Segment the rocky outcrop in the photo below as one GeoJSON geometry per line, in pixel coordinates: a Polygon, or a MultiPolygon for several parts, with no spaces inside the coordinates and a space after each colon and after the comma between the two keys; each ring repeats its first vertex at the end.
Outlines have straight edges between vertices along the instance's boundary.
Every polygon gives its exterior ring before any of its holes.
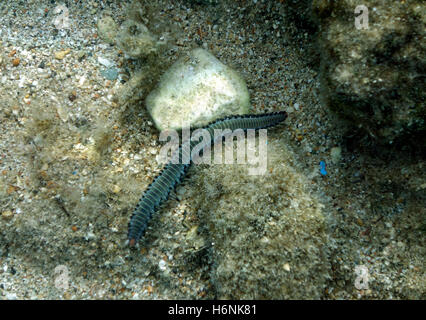
{"type": "Polygon", "coordinates": [[[361,20],[363,12],[355,13],[357,3],[347,0],[334,2],[318,0],[312,2],[314,14],[319,24],[319,46],[321,57],[321,81],[325,102],[337,114],[363,128],[379,142],[391,143],[396,139],[407,134],[424,131],[426,127],[425,118],[426,110],[424,90],[425,86],[426,48],[424,39],[426,27],[426,4],[422,1],[411,1],[391,2],[383,0],[367,0],[362,2],[368,10],[368,26],[365,18],[361,20]],[[356,17],[360,23],[357,28],[356,17]]]}

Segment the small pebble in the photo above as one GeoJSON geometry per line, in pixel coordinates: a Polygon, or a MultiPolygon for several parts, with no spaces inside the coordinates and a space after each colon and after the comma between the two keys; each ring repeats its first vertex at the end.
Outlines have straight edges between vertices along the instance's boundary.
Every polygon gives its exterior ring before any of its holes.
{"type": "Polygon", "coordinates": [[[68,97],[71,102],[73,102],[76,98],[76,93],[74,92],[72,92],[68,97]]]}
{"type": "Polygon", "coordinates": [[[102,65],[108,68],[112,67],[113,66],[113,62],[111,62],[111,61],[107,59],[102,57],[98,57],[98,62],[102,65]]]}
{"type": "Polygon", "coordinates": [[[7,194],[9,195],[16,191],[15,187],[11,185],[10,184],[6,190],[7,194]]]}
{"type": "Polygon", "coordinates": [[[77,54],[77,58],[80,63],[84,58],[86,55],[85,51],[79,51],[77,54]]]}
{"type": "Polygon", "coordinates": [[[17,295],[14,293],[7,293],[5,297],[7,301],[8,300],[17,300],[17,295]]]}
{"type": "Polygon", "coordinates": [[[166,262],[164,260],[160,260],[158,265],[160,270],[165,271],[166,269],[166,262]]]}
{"type": "Polygon", "coordinates": [[[336,164],[340,162],[341,158],[341,148],[339,147],[333,147],[330,152],[331,160],[333,164],[336,164]]]}
{"type": "Polygon", "coordinates": [[[16,58],[12,60],[12,65],[16,67],[17,66],[20,64],[20,59],[18,58],[16,58]]]}
{"type": "Polygon", "coordinates": [[[2,218],[6,220],[10,220],[13,216],[13,212],[11,210],[7,210],[3,212],[2,213],[2,218]]]}
{"type": "Polygon", "coordinates": [[[68,111],[66,107],[60,104],[58,105],[57,106],[57,111],[58,115],[63,122],[66,122],[68,120],[69,116],[69,115],[68,111]]]}
{"type": "Polygon", "coordinates": [[[59,60],[65,59],[64,58],[67,54],[71,52],[71,49],[65,49],[67,50],[59,51],[54,53],[54,57],[59,60]]]}
{"type": "Polygon", "coordinates": [[[118,77],[118,72],[116,68],[108,68],[110,69],[102,70],[100,71],[101,75],[105,78],[112,81],[117,79],[118,77]]]}
{"type": "Polygon", "coordinates": [[[88,232],[85,238],[87,240],[94,240],[96,237],[94,233],[92,232],[88,232]]]}
{"type": "Polygon", "coordinates": [[[112,192],[116,194],[120,192],[121,190],[121,189],[118,185],[114,185],[112,191],[112,192]]]}
{"type": "Polygon", "coordinates": [[[149,285],[147,287],[147,292],[150,294],[152,294],[153,290],[153,287],[149,285]]]}

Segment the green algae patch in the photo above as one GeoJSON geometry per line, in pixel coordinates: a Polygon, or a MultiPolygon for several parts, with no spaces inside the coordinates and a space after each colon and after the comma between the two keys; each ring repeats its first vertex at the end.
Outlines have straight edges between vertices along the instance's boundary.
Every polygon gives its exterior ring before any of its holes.
{"type": "Polygon", "coordinates": [[[219,299],[316,299],[321,297],[325,288],[329,269],[325,247],[327,238],[323,206],[309,190],[309,180],[296,169],[292,151],[278,141],[269,141],[268,146],[268,169],[266,175],[249,176],[246,165],[219,165],[211,166],[195,177],[196,205],[200,219],[204,226],[212,247],[212,260],[215,261],[211,273],[211,279],[219,299]]]}

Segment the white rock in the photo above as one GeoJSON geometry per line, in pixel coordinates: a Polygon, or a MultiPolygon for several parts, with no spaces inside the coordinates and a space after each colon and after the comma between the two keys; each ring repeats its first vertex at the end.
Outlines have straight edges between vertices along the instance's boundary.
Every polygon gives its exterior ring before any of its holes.
{"type": "Polygon", "coordinates": [[[57,112],[60,118],[63,122],[66,122],[68,120],[69,116],[68,110],[67,110],[66,106],[64,106],[60,104],[58,104],[57,107],[57,112]]]}
{"type": "Polygon", "coordinates": [[[332,149],[331,147],[330,153],[331,159],[334,164],[338,164],[340,162],[341,158],[341,148],[339,147],[333,147],[332,149]]]}
{"type": "Polygon", "coordinates": [[[178,129],[189,126],[202,126],[214,120],[228,115],[249,113],[249,95],[245,81],[233,70],[223,64],[210,53],[204,49],[198,48],[191,51],[189,55],[181,58],[163,75],[156,89],[150,93],[146,100],[146,105],[149,112],[159,130],[172,129],[178,129]]]}
{"type": "Polygon", "coordinates": [[[114,63],[107,59],[103,57],[99,56],[98,58],[98,62],[102,65],[108,68],[113,66],[114,64],[114,63]]]}
{"type": "Polygon", "coordinates": [[[7,293],[5,297],[7,301],[8,300],[17,300],[17,295],[14,293],[7,293]]]}
{"type": "Polygon", "coordinates": [[[167,269],[166,264],[167,263],[163,260],[160,260],[158,265],[160,270],[165,271],[167,269]]]}

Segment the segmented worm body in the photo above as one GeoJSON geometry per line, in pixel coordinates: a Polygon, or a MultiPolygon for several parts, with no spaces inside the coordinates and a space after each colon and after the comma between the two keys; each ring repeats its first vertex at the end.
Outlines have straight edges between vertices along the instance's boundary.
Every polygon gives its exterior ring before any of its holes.
{"type": "MultiPolygon", "coordinates": [[[[191,150],[199,143],[189,140],[182,143],[180,147],[174,153],[171,160],[163,169],[150,185],[144,193],[136,207],[130,220],[128,232],[128,237],[130,246],[134,246],[138,240],[142,237],[152,216],[160,206],[163,203],[168,199],[170,193],[182,180],[187,172],[192,161],[191,156],[191,150]],[[184,163],[181,159],[190,159],[190,163],[184,163]]],[[[210,134],[211,140],[202,142],[203,144],[200,149],[203,150],[208,145],[214,142],[214,130],[219,129],[223,130],[228,129],[232,131],[238,129],[246,130],[249,129],[262,129],[274,126],[285,120],[287,116],[286,112],[277,112],[264,114],[250,115],[240,115],[228,117],[214,121],[203,128],[210,134]]]]}

